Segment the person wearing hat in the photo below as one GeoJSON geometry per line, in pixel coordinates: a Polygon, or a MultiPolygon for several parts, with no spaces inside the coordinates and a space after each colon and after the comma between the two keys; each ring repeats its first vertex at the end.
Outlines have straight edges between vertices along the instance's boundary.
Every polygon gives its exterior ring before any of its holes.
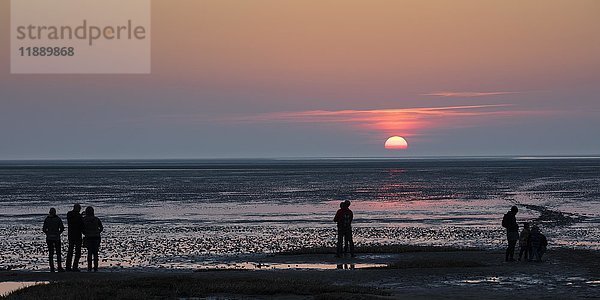
{"type": "Polygon", "coordinates": [[[340,209],[336,213],[333,221],[337,223],[338,235],[336,253],[336,257],[342,257],[342,253],[345,240],[348,243],[351,257],[355,257],[354,250],[354,245],[352,237],[352,230],[351,225],[353,218],[353,212],[349,209],[350,201],[346,200],[340,204],[340,209]]]}

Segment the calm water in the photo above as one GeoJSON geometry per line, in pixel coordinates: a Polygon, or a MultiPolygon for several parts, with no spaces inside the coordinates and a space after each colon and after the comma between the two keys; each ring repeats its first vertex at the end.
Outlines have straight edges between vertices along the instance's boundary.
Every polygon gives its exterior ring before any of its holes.
{"type": "Polygon", "coordinates": [[[331,221],[341,200],[350,200],[355,214],[354,228],[356,245],[377,244],[410,244],[472,246],[488,248],[501,247],[505,241],[500,219],[511,205],[519,205],[518,221],[538,221],[554,246],[600,249],[600,159],[564,159],[542,160],[514,159],[464,159],[460,160],[407,160],[403,161],[329,160],[301,161],[141,161],[89,162],[0,162],[0,267],[13,266],[37,269],[47,269],[42,222],[50,207],[56,207],[66,225],[66,212],[77,202],[94,206],[105,227],[101,256],[105,259],[100,265],[116,267],[162,267],[166,268],[197,267],[230,256],[257,255],[304,247],[334,246],[335,224],[331,221]]]}

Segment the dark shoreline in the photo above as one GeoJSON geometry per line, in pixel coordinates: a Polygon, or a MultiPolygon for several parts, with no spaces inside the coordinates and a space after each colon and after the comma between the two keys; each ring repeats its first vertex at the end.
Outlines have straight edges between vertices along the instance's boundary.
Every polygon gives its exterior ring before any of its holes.
{"type": "Polygon", "coordinates": [[[270,261],[287,262],[291,265],[300,262],[351,264],[360,261],[386,261],[388,266],[362,269],[318,270],[303,269],[273,270],[218,270],[158,272],[103,271],[96,273],[48,273],[21,271],[0,271],[0,281],[50,281],[51,284],[31,287],[13,293],[6,299],[35,299],[41,297],[52,299],[51,295],[57,295],[56,299],[99,298],[130,299],[144,297],[170,298],[220,296],[234,299],[271,297],[288,299],[321,298],[334,299],[339,295],[351,299],[410,298],[436,299],[459,298],[474,298],[509,299],[515,291],[530,299],[553,297],[564,298],[595,298],[600,287],[600,251],[557,248],[549,251],[543,263],[520,262],[504,263],[502,251],[463,250],[417,251],[398,253],[387,256],[381,253],[360,254],[357,260],[348,259],[336,259],[329,254],[296,254],[274,255],[270,261]]]}

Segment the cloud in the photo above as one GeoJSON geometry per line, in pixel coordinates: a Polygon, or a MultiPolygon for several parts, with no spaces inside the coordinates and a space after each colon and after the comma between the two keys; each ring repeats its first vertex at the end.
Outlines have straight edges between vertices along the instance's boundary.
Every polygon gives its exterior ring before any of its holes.
{"type": "Polygon", "coordinates": [[[435,92],[431,93],[421,94],[423,96],[428,96],[449,97],[475,97],[494,96],[498,95],[517,94],[522,92],[457,92],[447,91],[443,91],[441,92],[435,92]]]}
{"type": "Polygon", "coordinates": [[[234,120],[245,122],[266,122],[271,123],[275,122],[349,125],[359,129],[376,132],[388,135],[397,135],[410,136],[417,135],[429,130],[439,128],[475,126],[490,121],[493,117],[512,116],[528,114],[531,112],[511,110],[511,104],[497,104],[495,105],[480,105],[414,108],[365,110],[316,110],[292,112],[284,112],[268,113],[237,118],[234,120]]]}

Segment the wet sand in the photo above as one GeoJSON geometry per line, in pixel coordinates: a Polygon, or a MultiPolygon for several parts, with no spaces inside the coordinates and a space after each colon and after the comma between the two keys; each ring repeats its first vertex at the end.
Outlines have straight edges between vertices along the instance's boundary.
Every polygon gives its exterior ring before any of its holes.
{"type": "MultiPolygon", "coordinates": [[[[0,235],[10,238],[0,240],[0,268],[22,269],[44,271],[48,269],[45,238],[40,229],[49,207],[55,207],[66,223],[66,213],[75,202],[94,206],[104,225],[100,254],[103,267],[117,269],[137,269],[158,268],[171,270],[215,267],[230,268],[228,258],[236,255],[235,267],[243,269],[253,268],[252,262],[269,254],[314,247],[332,247],[335,243],[336,229],[332,219],[341,199],[351,200],[354,213],[353,236],[357,247],[375,247],[401,243],[426,246],[476,247],[482,249],[501,249],[505,242],[505,231],[499,220],[512,204],[519,207],[518,220],[539,225],[553,247],[600,250],[600,160],[549,160],[539,161],[507,159],[371,161],[338,159],[307,161],[134,161],[21,163],[17,162],[0,162],[0,235]]],[[[66,254],[67,236],[63,234],[63,255],[66,254]]],[[[280,264],[270,266],[279,269],[287,267],[280,264]]]]}
{"type": "MultiPolygon", "coordinates": [[[[360,253],[357,258],[336,258],[330,254],[303,254],[262,256],[252,260],[238,257],[209,269],[168,271],[147,269],[143,271],[121,270],[102,270],[97,273],[49,273],[25,271],[0,271],[0,282],[37,281],[49,281],[49,285],[27,288],[12,295],[9,299],[31,299],[39,295],[47,295],[49,290],[58,291],[66,284],[84,287],[94,283],[88,292],[95,293],[97,297],[107,296],[99,285],[110,286],[115,283],[131,282],[136,283],[154,280],[155,285],[173,280],[193,282],[195,293],[187,293],[183,287],[174,297],[195,297],[222,296],[232,298],[259,298],[266,296],[285,299],[304,298],[331,298],[346,290],[351,291],[343,296],[350,298],[383,298],[452,299],[457,298],[480,299],[507,299],[517,297],[525,299],[554,298],[600,298],[600,252],[591,250],[552,249],[547,254],[543,263],[523,262],[504,263],[502,251],[428,251],[397,253],[360,253]],[[248,282],[270,282],[275,279],[280,280],[258,290],[253,286],[247,287],[248,282]],[[286,283],[305,283],[311,288],[285,287],[286,283]],[[216,283],[227,283],[228,287],[218,287],[216,283]],[[198,292],[197,287],[205,288],[198,292]]],[[[61,293],[61,299],[69,299],[68,294],[61,293]]],[[[135,292],[136,287],[127,290],[135,292]]]]}

